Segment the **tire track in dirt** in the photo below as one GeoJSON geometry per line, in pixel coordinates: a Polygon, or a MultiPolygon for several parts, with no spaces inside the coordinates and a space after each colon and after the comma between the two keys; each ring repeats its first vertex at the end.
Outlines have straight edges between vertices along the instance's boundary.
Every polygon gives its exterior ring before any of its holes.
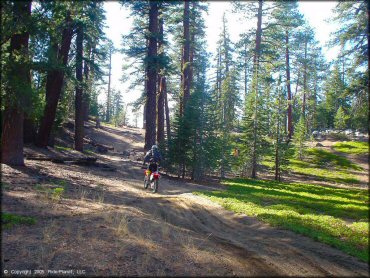
{"type": "MultiPolygon", "coordinates": [[[[237,260],[255,275],[282,276],[290,275],[297,276],[306,276],[310,275],[317,276],[368,276],[368,265],[359,260],[331,247],[308,238],[289,231],[271,227],[251,217],[237,215],[201,197],[191,194],[192,191],[208,189],[207,187],[163,178],[160,181],[159,194],[153,194],[148,191],[144,191],[142,196],[145,200],[135,205],[139,206],[141,210],[159,215],[165,222],[190,231],[201,236],[208,236],[207,240],[227,251],[237,260]]],[[[132,179],[142,176],[142,172],[134,167],[129,170],[132,179]]],[[[141,189],[142,185],[138,180],[136,189],[141,189]]],[[[130,186],[136,186],[130,182],[130,186]]]]}
{"type": "Polygon", "coordinates": [[[164,223],[168,223],[180,229],[191,231],[194,236],[206,238],[208,243],[215,245],[215,250],[219,247],[231,256],[230,260],[237,260],[244,266],[242,275],[251,276],[261,275],[266,276],[278,275],[283,276],[355,276],[368,276],[369,265],[336,249],[308,238],[289,231],[275,228],[261,222],[254,218],[235,214],[204,198],[191,194],[191,192],[201,190],[213,190],[222,188],[200,185],[163,178],[160,181],[159,194],[153,194],[143,190],[142,179],[143,173],[138,164],[114,162],[119,170],[125,173],[125,178],[131,180],[125,184],[140,196],[141,201],[133,200],[132,205],[149,214],[153,213],[159,216],[164,223]]]}
{"type": "MultiPolygon", "coordinates": [[[[202,185],[165,178],[161,178],[158,193],[154,194],[143,188],[143,171],[140,167],[140,163],[123,159],[118,153],[98,155],[99,160],[118,169],[113,172],[106,172],[99,168],[91,168],[63,165],[58,166],[58,171],[53,170],[53,164],[37,162],[29,166],[34,170],[39,167],[53,178],[66,180],[70,185],[66,199],[52,209],[35,198],[32,204],[47,215],[40,217],[40,223],[34,227],[18,227],[5,236],[8,265],[16,267],[38,267],[42,264],[46,267],[62,268],[69,264],[85,268],[89,274],[99,275],[140,276],[205,276],[305,276],[344,276],[349,277],[368,276],[368,264],[326,245],[289,231],[272,227],[259,221],[255,218],[236,214],[202,197],[194,195],[190,192],[205,190],[223,190],[222,186],[202,185]],[[79,188],[97,192],[98,186],[104,188],[105,196],[102,202],[93,201],[91,196],[86,198],[79,195],[79,188]],[[42,249],[32,245],[41,243],[42,249]]],[[[31,204],[30,200],[20,200],[12,190],[7,197],[8,208],[13,211],[29,208],[31,204]]],[[[114,144],[120,152],[130,145],[127,141],[120,143],[121,139],[128,134],[116,132],[114,144]]],[[[112,144],[110,129],[99,134],[99,140],[105,135],[105,144],[112,144]]]]}

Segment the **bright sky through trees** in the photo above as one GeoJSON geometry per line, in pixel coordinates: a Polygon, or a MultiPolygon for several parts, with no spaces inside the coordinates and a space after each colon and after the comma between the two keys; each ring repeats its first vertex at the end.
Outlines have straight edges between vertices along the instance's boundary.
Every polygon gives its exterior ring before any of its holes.
{"type": "MultiPolygon", "coordinates": [[[[250,21],[244,20],[237,15],[231,12],[231,2],[210,1],[208,15],[205,16],[207,30],[206,30],[208,45],[208,51],[215,53],[217,40],[221,29],[223,13],[226,13],[231,41],[236,42],[240,33],[256,25],[254,20],[250,21]]],[[[323,48],[326,59],[330,61],[334,59],[338,52],[338,48],[328,49],[325,45],[329,39],[330,33],[336,29],[336,25],[327,20],[332,17],[332,10],[335,6],[337,2],[329,1],[324,2],[318,1],[301,1],[299,4],[300,11],[308,22],[314,29],[316,38],[320,43],[323,48]]],[[[130,18],[129,10],[120,6],[119,2],[111,1],[104,2],[107,18],[105,31],[108,38],[112,40],[116,48],[121,48],[121,39],[123,34],[127,34],[131,31],[132,18],[130,18]]],[[[136,91],[128,91],[129,84],[125,84],[120,81],[122,74],[122,64],[124,60],[123,54],[115,53],[112,59],[112,88],[120,90],[123,95],[125,103],[129,103],[134,101],[140,96],[140,92],[136,91]]],[[[102,92],[98,100],[102,103],[105,99],[106,95],[102,92]]],[[[133,120],[130,112],[129,121],[132,124],[133,120]]]]}

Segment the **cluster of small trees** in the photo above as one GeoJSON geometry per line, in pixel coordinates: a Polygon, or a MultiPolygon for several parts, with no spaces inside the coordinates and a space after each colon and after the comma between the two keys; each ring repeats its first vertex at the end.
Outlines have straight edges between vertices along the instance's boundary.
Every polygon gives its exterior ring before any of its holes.
{"type": "Polygon", "coordinates": [[[231,171],[255,178],[264,155],[273,155],[275,159],[275,178],[279,179],[288,162],[289,150],[293,145],[299,158],[303,158],[304,143],[312,130],[333,127],[342,128],[349,127],[366,129],[368,125],[367,93],[364,86],[368,77],[363,68],[366,30],[364,22],[367,7],[365,1],[356,3],[338,3],[335,20],[348,24],[333,36],[332,45],[342,45],[342,51],[338,59],[331,64],[327,63],[315,37],[312,29],[298,10],[298,2],[266,2],[261,0],[254,2],[233,2],[234,9],[247,20],[256,17],[257,26],[241,36],[239,41],[234,43],[230,40],[226,16],[222,18],[223,26],[217,45],[217,53],[212,56],[205,50],[203,13],[207,8],[207,3],[194,1],[174,2],[154,2],[138,1],[134,3],[125,2],[136,16],[133,32],[125,38],[126,54],[135,60],[138,77],[134,85],[143,84],[145,93],[138,103],[145,105],[146,135],[145,145],[147,149],[157,141],[165,152],[165,167],[179,176],[189,175],[194,180],[209,174],[216,174],[221,177],[231,171]],[[167,94],[175,104],[171,118],[166,114],[167,137],[162,131],[164,123],[161,84],[164,75],[166,79],[165,103],[168,108],[167,94]],[[353,48],[363,51],[361,55],[355,53],[353,48]],[[213,56],[215,67],[209,67],[213,56]],[[350,32],[359,27],[355,36],[350,32]],[[347,61],[354,56],[354,64],[347,61]],[[166,39],[171,32],[171,40],[166,39]]]}

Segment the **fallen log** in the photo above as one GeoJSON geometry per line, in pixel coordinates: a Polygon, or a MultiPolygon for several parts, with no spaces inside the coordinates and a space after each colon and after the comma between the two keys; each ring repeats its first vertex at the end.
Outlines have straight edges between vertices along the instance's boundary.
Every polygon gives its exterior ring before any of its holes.
{"type": "Polygon", "coordinates": [[[93,165],[96,167],[102,168],[100,169],[103,171],[112,171],[112,172],[117,170],[116,168],[107,164],[103,163],[100,163],[98,162],[93,165]]]}
{"type": "Polygon", "coordinates": [[[76,160],[74,160],[73,159],[72,164],[88,166],[93,165],[96,163],[97,158],[93,157],[87,157],[85,158],[80,158],[76,160]]]}
{"type": "Polygon", "coordinates": [[[84,140],[86,143],[91,145],[95,147],[99,147],[104,149],[111,150],[111,151],[115,149],[114,148],[113,146],[109,146],[95,142],[95,141],[90,139],[84,138],[84,140]]]}
{"type": "Polygon", "coordinates": [[[95,163],[97,159],[96,157],[73,157],[51,156],[53,157],[45,156],[41,156],[25,155],[25,159],[28,160],[48,161],[50,161],[54,163],[63,163],[68,162],[72,164],[83,165],[91,165],[95,163]]]}

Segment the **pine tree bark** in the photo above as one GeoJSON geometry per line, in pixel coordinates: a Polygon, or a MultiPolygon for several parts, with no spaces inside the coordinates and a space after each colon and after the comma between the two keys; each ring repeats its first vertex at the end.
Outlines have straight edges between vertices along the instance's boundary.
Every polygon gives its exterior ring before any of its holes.
{"type": "MultiPolygon", "coordinates": [[[[166,93],[166,77],[164,76],[163,67],[158,75],[159,85],[157,105],[157,141],[161,146],[164,142],[164,96],[166,93]]],[[[159,32],[158,49],[161,53],[159,54],[164,54],[163,47],[163,16],[162,18],[159,12],[159,32]]]]}
{"type": "Polygon", "coordinates": [[[288,124],[287,122],[288,128],[288,138],[291,139],[293,134],[293,130],[292,107],[292,99],[291,86],[290,71],[289,52],[289,34],[287,30],[285,34],[286,52],[285,56],[286,60],[286,84],[287,88],[288,106],[287,114],[288,118],[288,124]]]}
{"type": "Polygon", "coordinates": [[[184,115],[186,104],[190,95],[190,38],[190,13],[189,0],[185,0],[184,3],[183,27],[183,36],[184,42],[182,54],[182,82],[181,87],[183,100],[180,104],[180,116],[184,115]]]}
{"type": "Polygon", "coordinates": [[[161,75],[160,79],[159,90],[157,112],[157,125],[158,123],[157,132],[157,141],[160,145],[164,143],[164,96],[166,93],[166,77],[161,75]]]}
{"type": "Polygon", "coordinates": [[[253,66],[256,67],[257,67],[258,61],[260,54],[261,45],[262,35],[262,12],[263,2],[264,1],[260,0],[257,2],[259,3],[257,17],[257,28],[256,32],[255,49],[253,60],[253,66]]]}
{"type": "Polygon", "coordinates": [[[165,107],[166,123],[166,129],[167,137],[167,141],[170,141],[171,139],[171,132],[170,125],[169,110],[167,94],[167,88],[164,92],[164,103],[165,107]]]}
{"type": "Polygon", "coordinates": [[[307,38],[305,38],[305,42],[304,43],[305,47],[304,54],[304,68],[303,85],[303,93],[302,110],[302,114],[305,119],[306,117],[306,106],[307,88],[307,43],[307,38]]]}
{"type": "Polygon", "coordinates": [[[222,76],[221,67],[222,59],[221,50],[221,46],[219,46],[218,51],[217,57],[218,55],[217,62],[217,70],[216,83],[217,97],[217,101],[221,106],[221,90],[222,76]]]}
{"type": "Polygon", "coordinates": [[[142,128],[146,130],[146,103],[145,102],[144,107],[143,111],[144,109],[143,118],[143,124],[142,128]]]}
{"type": "Polygon", "coordinates": [[[258,118],[257,114],[258,112],[258,80],[259,60],[261,47],[262,33],[262,11],[263,1],[259,0],[259,4],[257,16],[257,25],[256,36],[255,51],[253,60],[255,81],[255,99],[253,131],[253,144],[252,165],[251,178],[257,178],[257,140],[258,118]]]}
{"type": "Polygon", "coordinates": [[[110,114],[111,106],[110,108],[111,91],[111,64],[112,52],[112,48],[110,49],[109,58],[109,66],[108,83],[107,100],[106,121],[106,122],[110,122],[110,114]]]}
{"type": "Polygon", "coordinates": [[[76,90],[75,101],[75,150],[82,152],[83,150],[84,127],[83,112],[83,91],[82,87],[83,75],[82,61],[83,53],[83,28],[82,24],[78,24],[76,32],[77,32],[76,43],[76,78],[78,82],[75,89],[76,90]]]}
{"type": "Polygon", "coordinates": [[[276,137],[275,148],[275,180],[280,182],[280,157],[279,153],[280,135],[280,92],[278,95],[278,104],[277,123],[276,137]]]}
{"type": "MultiPolygon", "coordinates": [[[[36,145],[40,147],[47,147],[53,124],[55,119],[56,113],[57,108],[63,85],[64,75],[64,70],[55,69],[48,71],[47,75],[46,88],[46,103],[36,140],[36,145]]],[[[52,50],[51,55],[57,55],[57,59],[51,57],[51,61],[53,59],[57,60],[61,63],[63,67],[67,66],[68,60],[68,56],[71,44],[72,37],[73,33],[73,28],[71,22],[70,14],[68,12],[66,19],[66,26],[63,30],[62,35],[61,46],[59,50],[57,45],[55,44],[52,45],[52,50]]]]}
{"type": "Polygon", "coordinates": [[[24,143],[34,143],[36,138],[36,125],[35,121],[31,118],[25,113],[24,115],[23,128],[23,139],[24,143]]]}
{"type": "Polygon", "coordinates": [[[226,29],[226,23],[225,12],[223,15],[223,35],[224,51],[225,69],[225,75],[227,75],[229,71],[229,56],[227,44],[226,29]]]}
{"type": "MultiPolygon", "coordinates": [[[[188,98],[190,95],[190,90],[193,83],[193,64],[195,53],[195,49],[194,45],[195,39],[195,31],[193,27],[192,30],[192,31],[189,30],[190,35],[189,50],[189,79],[188,77],[189,83],[189,87],[188,98]]],[[[194,26],[196,24],[195,20],[195,16],[194,14],[197,4],[197,2],[195,1],[191,1],[192,7],[191,11],[189,11],[189,21],[189,28],[190,30],[190,25],[194,26]]]]}
{"type": "Polygon", "coordinates": [[[146,107],[146,126],[144,151],[150,150],[151,146],[155,144],[156,136],[156,94],[157,72],[156,57],[157,59],[157,44],[158,24],[158,2],[154,2],[150,1],[149,18],[149,33],[150,33],[148,49],[148,59],[149,61],[146,66],[147,78],[147,84],[146,107]]]}
{"type": "MultiPolygon", "coordinates": [[[[9,75],[10,74],[13,80],[17,79],[17,84],[8,84],[7,93],[4,97],[4,108],[1,144],[1,162],[5,164],[16,166],[24,166],[23,147],[23,129],[24,113],[21,106],[22,100],[14,97],[24,96],[24,92],[20,91],[20,88],[24,87],[24,90],[31,90],[31,85],[30,72],[27,66],[17,61],[14,57],[16,53],[21,53],[24,59],[28,54],[29,34],[27,31],[13,34],[10,40],[10,58],[11,64],[14,59],[9,75]]],[[[27,25],[31,15],[31,1],[25,1],[21,2],[13,2],[13,20],[15,24],[23,23],[27,25]]],[[[27,28],[22,29],[27,30],[27,28]]]]}
{"type": "Polygon", "coordinates": [[[244,48],[245,46],[244,51],[244,93],[245,99],[247,99],[248,89],[248,72],[247,55],[247,45],[245,42],[244,48]]]}
{"type": "MultiPolygon", "coordinates": [[[[85,91],[83,95],[83,115],[84,121],[88,121],[89,119],[89,113],[90,97],[91,91],[90,93],[91,88],[92,88],[90,84],[87,86],[89,91],[85,91]]],[[[88,84],[90,77],[90,69],[86,61],[84,61],[84,65],[83,70],[85,78],[85,82],[88,84]]],[[[91,46],[89,46],[87,50],[87,56],[90,60],[91,58],[91,46]]]]}

